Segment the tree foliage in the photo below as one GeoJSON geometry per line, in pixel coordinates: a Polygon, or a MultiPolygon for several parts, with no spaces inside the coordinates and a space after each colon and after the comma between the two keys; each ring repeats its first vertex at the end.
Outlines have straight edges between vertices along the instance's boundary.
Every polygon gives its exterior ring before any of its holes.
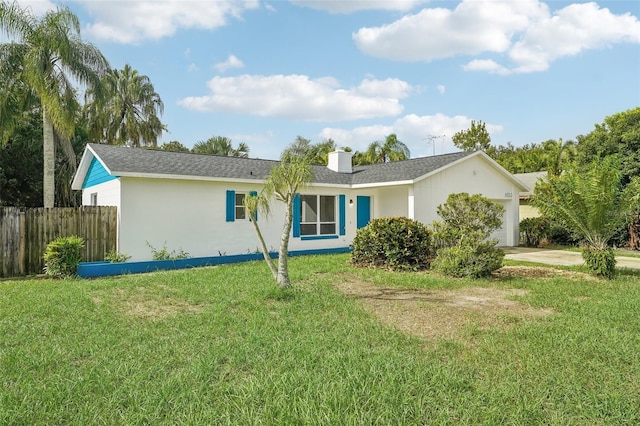
{"type": "Polygon", "coordinates": [[[470,128],[466,130],[462,130],[456,133],[452,138],[454,146],[466,152],[481,150],[488,153],[491,151],[491,139],[484,122],[480,121],[477,123],[472,119],[470,128]]]}
{"type": "Polygon", "coordinates": [[[108,62],[96,47],[81,40],[79,19],[65,6],[47,12],[41,17],[36,17],[29,8],[21,8],[17,2],[9,3],[3,0],[0,4],[0,32],[9,38],[10,42],[0,44],[0,80],[4,83],[0,97],[0,129],[8,130],[16,127],[15,114],[34,108],[34,99],[40,102],[43,125],[43,203],[45,207],[53,207],[55,200],[55,154],[54,144],[56,140],[69,155],[69,162],[75,164],[70,139],[73,134],[79,108],[74,83],[78,83],[90,89],[99,90],[101,76],[108,68],[108,62]]]}
{"type": "Polygon", "coordinates": [[[86,96],[85,114],[91,138],[107,144],[138,147],[145,146],[157,146],[157,141],[166,127],[160,120],[164,106],[159,94],[155,92],[149,77],[140,74],[127,63],[122,70],[110,69],[102,79],[102,85],[98,90],[94,88],[87,91],[86,96]]]}
{"type": "Polygon", "coordinates": [[[374,164],[405,160],[410,158],[410,150],[405,144],[398,139],[396,134],[393,133],[386,136],[385,141],[376,141],[370,144],[365,152],[360,152],[356,151],[353,156],[353,163],[357,165],[374,164]]]}
{"type": "Polygon", "coordinates": [[[632,177],[640,175],[640,107],[614,114],[605,118],[603,123],[595,125],[595,129],[586,135],[577,136],[577,157],[580,165],[587,166],[595,161],[601,160],[608,156],[617,155],[620,160],[620,169],[622,173],[622,183],[630,182],[632,177]]]}
{"type": "Polygon", "coordinates": [[[227,156],[247,158],[249,154],[249,147],[244,143],[240,143],[236,149],[233,145],[232,140],[226,137],[218,136],[213,136],[207,140],[197,142],[192,149],[192,152],[200,154],[227,156]]]}
{"type": "Polygon", "coordinates": [[[266,217],[270,214],[270,205],[272,198],[285,204],[285,215],[278,254],[277,266],[270,256],[257,220],[251,220],[258,237],[262,252],[276,283],[282,288],[287,288],[291,287],[288,270],[288,247],[293,221],[293,201],[296,194],[306,186],[312,180],[312,171],[307,163],[299,161],[283,162],[278,166],[273,168],[261,192],[256,195],[251,195],[244,198],[244,205],[250,217],[255,219],[259,211],[261,216],[266,217]]]}
{"type": "Polygon", "coordinates": [[[285,148],[281,154],[280,159],[285,162],[302,161],[312,165],[322,165],[326,166],[328,163],[328,154],[337,148],[335,141],[331,139],[326,139],[321,142],[315,143],[310,142],[312,141],[301,136],[297,136],[295,140],[285,148]]]}
{"type": "Polygon", "coordinates": [[[169,141],[171,142],[166,142],[159,146],[160,149],[165,151],[180,152],[189,152],[191,151],[188,147],[184,146],[181,142],[177,141],[169,141]]]}

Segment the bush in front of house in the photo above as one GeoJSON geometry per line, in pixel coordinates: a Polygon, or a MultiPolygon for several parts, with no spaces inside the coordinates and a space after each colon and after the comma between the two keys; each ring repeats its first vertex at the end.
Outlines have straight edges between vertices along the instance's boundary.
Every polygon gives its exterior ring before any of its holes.
{"type": "Polygon", "coordinates": [[[520,221],[519,227],[522,238],[522,243],[527,247],[539,247],[543,242],[548,240],[550,233],[550,225],[548,220],[541,216],[537,217],[526,218],[520,221]]]}
{"type": "Polygon", "coordinates": [[[84,247],[84,241],[81,237],[75,236],[70,236],[66,237],[59,237],[49,243],[46,248],[44,255],[45,266],[44,269],[46,275],[61,278],[71,277],[76,276],[78,264],[82,259],[82,251],[84,247]]]}
{"type": "Polygon", "coordinates": [[[432,257],[432,253],[430,232],[426,225],[414,220],[403,217],[384,217],[371,220],[366,226],[357,230],[353,243],[353,248],[351,261],[354,265],[367,267],[386,268],[394,270],[419,270],[428,268],[432,257]]]}
{"type": "Polygon", "coordinates": [[[501,267],[505,252],[496,247],[497,241],[488,239],[491,234],[502,226],[502,217],[505,211],[503,206],[478,194],[457,193],[450,195],[445,203],[438,206],[437,211],[442,220],[434,223],[434,240],[437,246],[436,257],[432,265],[433,269],[448,276],[477,278],[489,276],[493,271],[501,267]]]}
{"type": "Polygon", "coordinates": [[[492,272],[502,267],[502,261],[504,257],[504,251],[495,247],[495,241],[487,241],[476,243],[472,243],[466,241],[458,245],[450,247],[441,248],[432,264],[433,269],[443,274],[454,277],[458,277],[481,278],[490,276],[492,272]]]}

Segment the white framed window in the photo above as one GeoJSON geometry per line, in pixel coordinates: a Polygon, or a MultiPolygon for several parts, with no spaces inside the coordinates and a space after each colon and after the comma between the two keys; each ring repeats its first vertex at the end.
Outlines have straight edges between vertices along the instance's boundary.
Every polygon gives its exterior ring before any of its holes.
{"type": "Polygon", "coordinates": [[[91,193],[90,196],[90,205],[93,206],[97,206],[98,204],[98,194],[96,193],[91,193]]]}
{"type": "Polygon", "coordinates": [[[301,195],[300,200],[301,211],[300,214],[300,233],[302,236],[323,235],[333,235],[337,234],[336,221],[337,216],[336,211],[337,207],[336,196],[314,195],[301,195]]]}
{"type": "Polygon", "coordinates": [[[236,191],[235,196],[235,219],[238,220],[242,220],[247,218],[246,211],[246,210],[243,203],[244,203],[244,199],[246,194],[242,193],[237,193],[236,191]]]}

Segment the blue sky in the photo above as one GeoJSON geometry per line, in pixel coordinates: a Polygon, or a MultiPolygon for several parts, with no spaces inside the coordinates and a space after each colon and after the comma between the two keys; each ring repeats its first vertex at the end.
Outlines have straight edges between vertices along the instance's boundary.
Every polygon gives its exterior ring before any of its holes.
{"type": "Polygon", "coordinates": [[[330,137],[339,145],[363,151],[368,144],[394,132],[410,149],[413,157],[452,152],[451,135],[470,126],[470,120],[484,120],[495,145],[511,143],[517,146],[556,138],[571,139],[588,132],[606,116],[640,106],[640,2],[633,0],[587,2],[522,0],[424,1],[419,0],[201,1],[18,1],[39,13],[60,3],[68,6],[81,18],[83,38],[99,47],[115,69],[128,64],[149,77],[166,105],[162,119],[169,131],[159,143],[177,140],[189,147],[214,135],[249,144],[251,157],[277,159],[281,151],[299,135],[317,142],[330,137]]]}

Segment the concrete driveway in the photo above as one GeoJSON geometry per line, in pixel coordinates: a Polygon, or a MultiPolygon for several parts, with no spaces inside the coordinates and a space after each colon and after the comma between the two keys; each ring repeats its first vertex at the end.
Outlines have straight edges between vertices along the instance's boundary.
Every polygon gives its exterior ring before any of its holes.
{"type": "MultiPolygon", "coordinates": [[[[521,247],[509,247],[503,248],[506,254],[504,258],[515,260],[541,263],[555,265],[570,266],[583,265],[584,263],[581,253],[561,250],[521,247]]],[[[640,269],[640,258],[621,256],[616,256],[616,267],[621,268],[640,269]]]]}

